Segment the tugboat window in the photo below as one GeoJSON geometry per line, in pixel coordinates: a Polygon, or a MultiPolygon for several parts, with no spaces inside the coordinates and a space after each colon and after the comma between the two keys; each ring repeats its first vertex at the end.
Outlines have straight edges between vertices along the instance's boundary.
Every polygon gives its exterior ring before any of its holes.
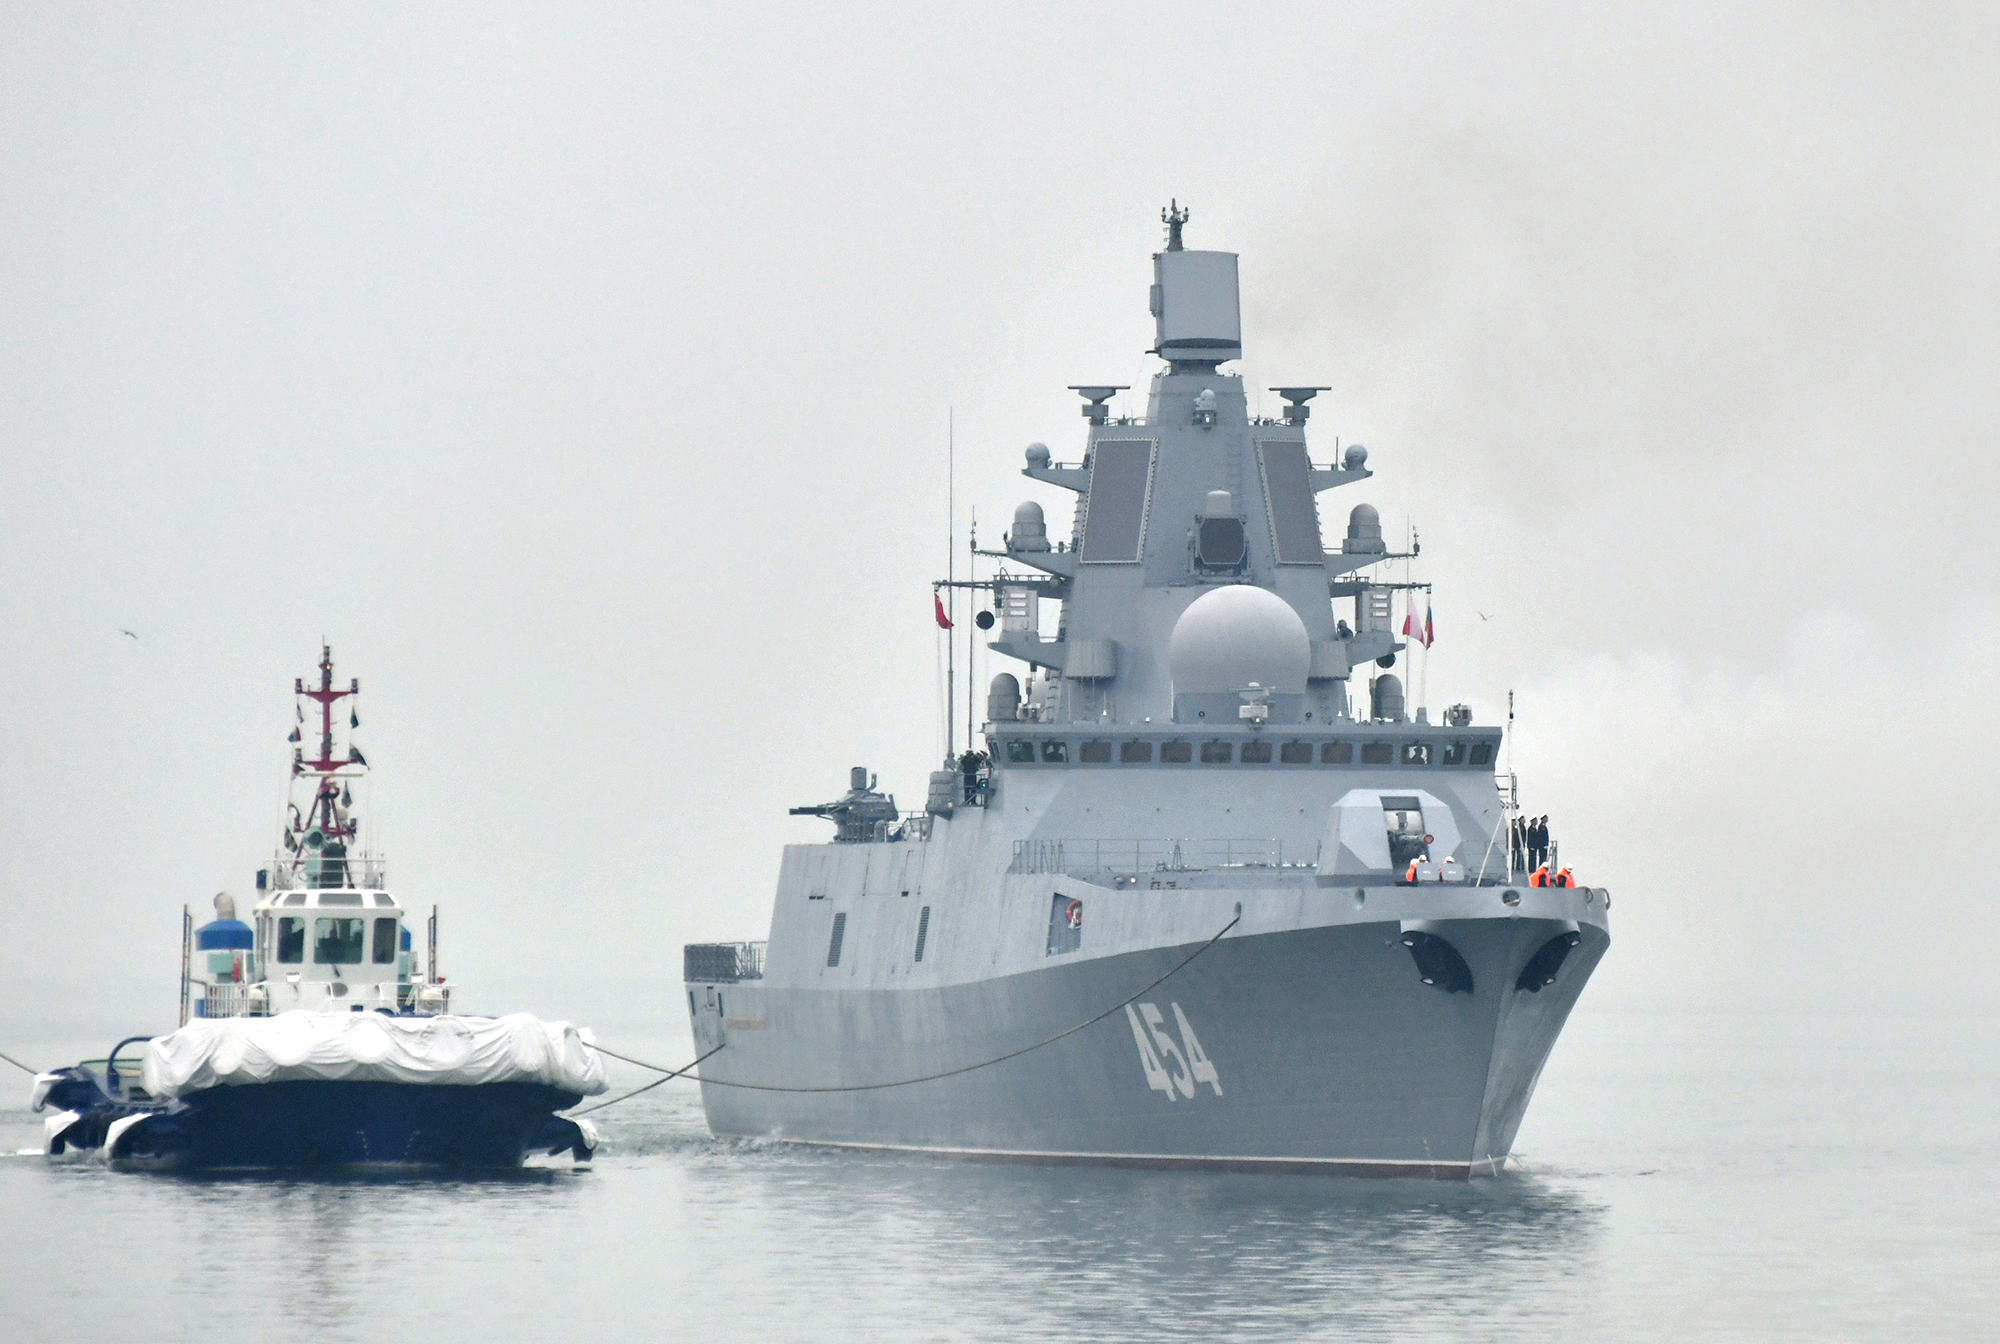
{"type": "Polygon", "coordinates": [[[1160,757],[1161,763],[1189,763],[1192,759],[1192,744],[1184,741],[1161,743],[1160,757]]]}
{"type": "Polygon", "coordinates": [[[1476,766],[1490,765],[1492,756],[1492,743],[1481,742],[1473,745],[1471,752],[1471,764],[1476,766]]]}
{"type": "Polygon", "coordinates": [[[1087,741],[1082,744],[1080,750],[1080,762],[1085,763],[1109,763],[1111,758],[1111,744],[1107,741],[1087,741]]]}
{"type": "Polygon", "coordinates": [[[1232,758],[1233,743],[1221,741],[1210,741],[1202,743],[1200,758],[1203,763],[1228,763],[1232,758]]]}
{"type": "Polygon", "coordinates": [[[1337,741],[1325,744],[1321,751],[1321,760],[1323,764],[1352,764],[1354,757],[1354,743],[1337,741]]]}
{"type": "Polygon", "coordinates": [[[1462,765],[1466,762],[1467,744],[1461,741],[1454,741],[1445,744],[1442,756],[1442,764],[1446,766],[1453,766],[1462,765]]]}
{"type": "Polygon", "coordinates": [[[1044,763],[1066,763],[1067,757],[1066,742],[1059,741],[1043,741],[1041,758],[1044,763]]]}
{"type": "Polygon", "coordinates": [[[345,965],[359,964],[363,961],[364,920],[357,918],[320,918],[315,921],[314,938],[315,942],[314,959],[316,964],[345,965]]]}
{"type": "Polygon", "coordinates": [[[1404,745],[1402,755],[1402,764],[1407,765],[1426,766],[1431,763],[1432,755],[1431,745],[1427,743],[1409,743],[1404,745]]]}
{"type": "Polygon", "coordinates": [[[372,960],[374,964],[393,964],[397,958],[397,943],[398,921],[394,918],[376,918],[374,922],[372,950],[372,960]]]}
{"type": "Polygon", "coordinates": [[[1310,764],[1313,759],[1312,745],[1307,742],[1286,742],[1280,748],[1280,762],[1287,764],[1310,764]]]}
{"type": "Polygon", "coordinates": [[[1393,759],[1393,745],[1386,742],[1365,743],[1362,748],[1361,759],[1363,764],[1390,764],[1393,759]]]}
{"type": "Polygon", "coordinates": [[[1010,763],[1033,763],[1035,756],[1034,744],[1029,741],[1014,740],[1007,743],[1007,758],[1010,763]]]}
{"type": "Polygon", "coordinates": [[[1269,741],[1252,741],[1244,744],[1239,758],[1242,763],[1269,763],[1272,758],[1272,747],[1269,741]]]}
{"type": "Polygon", "coordinates": [[[1153,755],[1153,744],[1145,741],[1126,741],[1120,745],[1119,759],[1121,763],[1150,763],[1153,755]]]}
{"type": "Polygon", "coordinates": [[[278,919],[277,962],[295,964],[304,962],[305,921],[302,917],[286,916],[278,919]]]}

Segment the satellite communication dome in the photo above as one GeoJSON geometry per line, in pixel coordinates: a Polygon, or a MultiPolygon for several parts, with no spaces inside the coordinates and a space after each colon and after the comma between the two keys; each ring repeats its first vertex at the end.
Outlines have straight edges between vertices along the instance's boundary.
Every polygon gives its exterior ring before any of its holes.
{"type": "Polygon", "coordinates": [[[1288,602],[1268,590],[1250,585],[1232,585],[1211,590],[1191,603],[1177,620],[1169,640],[1168,663],[1176,695],[1238,692],[1253,683],[1269,691],[1282,694],[1303,693],[1311,661],[1311,645],[1304,623],[1288,602]]]}

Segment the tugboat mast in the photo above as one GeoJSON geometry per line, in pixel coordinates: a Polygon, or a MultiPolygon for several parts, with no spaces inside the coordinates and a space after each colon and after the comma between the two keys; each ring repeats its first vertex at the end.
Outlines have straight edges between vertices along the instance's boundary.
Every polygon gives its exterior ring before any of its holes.
{"type": "MultiPolygon", "coordinates": [[[[348,809],[348,800],[342,798],[344,781],[360,774],[349,767],[366,768],[367,761],[350,742],[346,758],[335,758],[334,707],[341,700],[359,695],[358,678],[352,678],[347,689],[335,689],[330,644],[323,643],[319,685],[309,688],[303,678],[295,679],[295,694],[318,703],[321,720],[320,740],[317,759],[305,759],[302,746],[294,746],[293,777],[314,777],[318,781],[307,814],[290,822],[286,837],[286,849],[295,853],[294,866],[305,861],[299,846],[325,851],[329,858],[345,858],[349,842],[358,838],[358,820],[348,809]],[[317,833],[318,843],[310,839],[317,833]]],[[[350,706],[350,727],[358,727],[358,715],[350,706]]]]}

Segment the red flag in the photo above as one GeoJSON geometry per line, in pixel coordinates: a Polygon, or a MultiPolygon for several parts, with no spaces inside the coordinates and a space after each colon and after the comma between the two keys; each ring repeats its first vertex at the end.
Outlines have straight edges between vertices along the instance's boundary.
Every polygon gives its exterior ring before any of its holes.
{"type": "Polygon", "coordinates": [[[935,619],[939,628],[947,630],[954,628],[953,623],[948,617],[943,606],[940,594],[934,590],[935,619]]]}
{"type": "Polygon", "coordinates": [[[1406,618],[1402,628],[1403,634],[1426,648],[1430,647],[1434,639],[1434,630],[1428,598],[1423,619],[1419,621],[1412,594],[1406,608],[1406,618]]]}

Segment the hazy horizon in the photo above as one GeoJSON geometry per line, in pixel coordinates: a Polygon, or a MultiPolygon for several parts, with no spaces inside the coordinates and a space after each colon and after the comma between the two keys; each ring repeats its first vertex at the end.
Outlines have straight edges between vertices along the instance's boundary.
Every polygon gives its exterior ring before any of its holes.
{"type": "Polygon", "coordinates": [[[2000,550],[1992,536],[2000,333],[1994,159],[2000,19],[1990,8],[1419,6],[872,9],[561,7],[83,10],[0,5],[0,885],[12,912],[0,1041],[172,1022],[180,906],[248,887],[278,838],[296,679],[326,641],[363,688],[360,741],[376,773],[364,815],[408,904],[443,906],[444,966],[480,1006],[680,1029],[681,943],[764,936],[781,845],[827,834],[786,807],[833,798],[859,763],[913,808],[941,744],[929,582],[947,566],[946,440],[952,426],[960,538],[973,509],[987,539],[1030,497],[1066,532],[1071,498],[1017,475],[1028,442],[1074,460],[1084,431],[1070,383],[1146,383],[1149,261],[1169,198],[1191,204],[1190,245],[1242,254],[1246,387],[1325,382],[1309,428],[1315,458],[1362,441],[1377,478],[1320,499],[1328,533],[1362,500],[1420,534],[1439,627],[1425,688],[1494,722],[1517,692],[1516,769],[1585,881],[1614,890],[1613,946],[1578,1011],[1814,1002],[1935,1014],[1990,1009],[1993,992],[1930,943],[2000,931],[1976,886],[1995,732],[1979,700],[2000,675],[2000,550]]]}

